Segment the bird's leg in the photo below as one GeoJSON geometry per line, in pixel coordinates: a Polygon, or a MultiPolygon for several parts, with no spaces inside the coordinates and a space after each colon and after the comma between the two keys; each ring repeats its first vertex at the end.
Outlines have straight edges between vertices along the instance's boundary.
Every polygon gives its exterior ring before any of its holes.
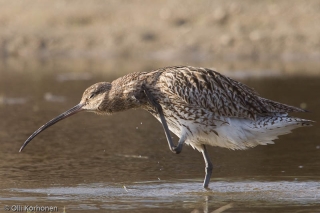
{"type": "Polygon", "coordinates": [[[211,162],[205,145],[201,145],[203,146],[202,152],[204,159],[206,167],[205,168],[205,173],[206,173],[203,185],[205,187],[203,188],[208,188],[208,186],[210,181],[211,173],[212,175],[213,166],[211,162]]]}
{"type": "Polygon", "coordinates": [[[171,151],[177,154],[178,154],[182,151],[183,145],[185,141],[185,137],[183,136],[182,135],[178,142],[178,145],[176,146],[170,147],[171,151]]]}
{"type": "Polygon", "coordinates": [[[182,151],[183,144],[185,140],[185,137],[181,137],[179,141],[177,146],[174,145],[166,120],[164,116],[163,111],[161,106],[155,99],[152,95],[146,88],[143,84],[142,88],[144,91],[145,95],[146,95],[149,102],[155,108],[158,113],[160,117],[163,128],[165,132],[166,137],[168,142],[169,148],[173,153],[178,154],[182,151]]]}

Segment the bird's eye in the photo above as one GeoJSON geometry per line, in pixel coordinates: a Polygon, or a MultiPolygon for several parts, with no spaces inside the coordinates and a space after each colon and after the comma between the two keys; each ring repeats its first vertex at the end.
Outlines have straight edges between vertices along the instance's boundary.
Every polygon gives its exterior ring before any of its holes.
{"type": "Polygon", "coordinates": [[[89,99],[93,98],[95,95],[93,92],[89,97],[89,99]]]}

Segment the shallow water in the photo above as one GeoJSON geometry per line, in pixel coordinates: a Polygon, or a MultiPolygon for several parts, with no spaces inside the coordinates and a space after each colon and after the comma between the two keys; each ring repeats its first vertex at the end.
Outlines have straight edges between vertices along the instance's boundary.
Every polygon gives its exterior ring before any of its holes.
{"type": "MultiPolygon", "coordinates": [[[[53,126],[35,138],[22,153],[18,153],[19,148],[29,135],[44,123],[78,103],[85,88],[96,82],[109,81],[128,72],[128,67],[116,72],[80,72],[61,66],[56,69],[36,70],[28,67],[22,72],[0,68],[0,115],[2,120],[0,127],[0,213],[6,205],[13,208],[26,205],[37,206],[57,206],[60,212],[74,212],[78,210],[85,212],[104,212],[108,211],[127,212],[254,212],[320,212],[320,130],[317,123],[312,127],[296,129],[292,134],[280,137],[274,145],[262,146],[244,151],[234,151],[218,148],[210,147],[209,151],[214,167],[209,191],[202,189],[202,182],[204,175],[204,164],[201,154],[186,146],[180,155],[175,155],[169,152],[161,124],[146,112],[139,110],[120,113],[110,116],[98,116],[92,113],[83,113],[67,119],[53,126]]],[[[264,97],[292,105],[305,107],[312,112],[296,114],[298,117],[320,121],[319,105],[320,78],[312,77],[287,77],[249,78],[245,77],[240,80],[255,89],[264,97]]]]}

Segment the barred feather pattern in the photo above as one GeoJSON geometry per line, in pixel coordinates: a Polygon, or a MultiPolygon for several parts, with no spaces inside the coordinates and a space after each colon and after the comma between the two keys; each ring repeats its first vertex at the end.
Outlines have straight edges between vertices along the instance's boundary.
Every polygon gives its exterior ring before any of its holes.
{"type": "MultiPolygon", "coordinates": [[[[204,68],[198,68],[187,66],[177,66],[164,68],[146,73],[140,73],[139,77],[151,93],[161,105],[170,130],[179,137],[186,137],[186,143],[201,151],[204,144],[232,149],[244,149],[260,145],[272,144],[273,140],[277,139],[279,135],[290,133],[292,129],[303,126],[311,125],[312,121],[288,116],[289,112],[305,112],[305,110],[270,100],[261,97],[252,89],[241,83],[212,70],[204,68]]],[[[159,116],[151,106],[144,107],[160,121],[159,116]]]]}

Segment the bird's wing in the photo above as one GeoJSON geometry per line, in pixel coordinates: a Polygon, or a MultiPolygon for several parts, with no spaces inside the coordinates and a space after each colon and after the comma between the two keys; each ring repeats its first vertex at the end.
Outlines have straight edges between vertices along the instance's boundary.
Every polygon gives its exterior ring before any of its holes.
{"type": "Polygon", "coordinates": [[[165,93],[171,94],[171,98],[181,99],[188,104],[206,109],[223,116],[255,119],[257,114],[272,113],[304,112],[305,110],[266,99],[260,97],[254,90],[243,84],[210,69],[181,66],[182,67],[171,67],[163,68],[158,82],[161,90],[165,93]]]}

